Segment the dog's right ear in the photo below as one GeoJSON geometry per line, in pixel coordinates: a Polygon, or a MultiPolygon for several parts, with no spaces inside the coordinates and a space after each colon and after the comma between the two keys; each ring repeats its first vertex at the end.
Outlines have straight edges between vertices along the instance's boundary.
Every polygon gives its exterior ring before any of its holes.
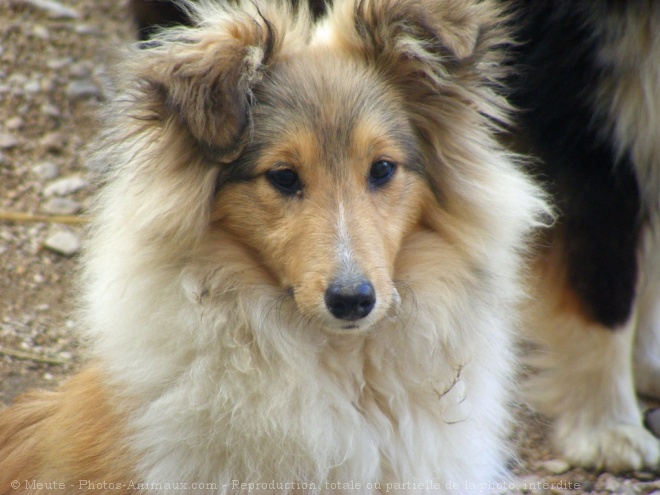
{"type": "Polygon", "coordinates": [[[278,41],[272,25],[256,11],[253,15],[238,9],[229,13],[228,6],[225,15],[217,15],[212,22],[193,28],[179,28],[162,34],[153,40],[140,44],[133,60],[133,72],[137,75],[141,104],[147,104],[149,118],[164,122],[173,121],[187,129],[192,137],[203,147],[213,149],[216,157],[222,161],[230,161],[240,152],[242,137],[249,123],[252,87],[260,78],[263,70],[276,49],[278,41]]]}

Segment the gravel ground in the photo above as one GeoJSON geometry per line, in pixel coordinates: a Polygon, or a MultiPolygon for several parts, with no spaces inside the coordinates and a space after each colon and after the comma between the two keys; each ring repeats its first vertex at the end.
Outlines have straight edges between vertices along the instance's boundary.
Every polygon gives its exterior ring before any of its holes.
{"type": "MultiPolygon", "coordinates": [[[[94,171],[86,166],[85,147],[98,128],[95,109],[104,101],[104,84],[107,62],[117,46],[132,39],[133,34],[125,1],[90,0],[0,0],[0,210],[36,214],[67,215],[83,213],[93,186],[94,171]]],[[[76,256],[81,234],[81,226],[49,222],[11,221],[0,219],[0,403],[7,403],[27,388],[55,386],[76,370],[83,359],[75,334],[76,327],[72,288],[75,282],[76,256]]],[[[631,473],[623,476],[572,469],[552,452],[543,436],[543,422],[523,409],[517,438],[522,458],[514,468],[520,479],[516,483],[502,488],[504,493],[553,494],[574,493],[660,495],[659,475],[647,472],[631,473]]]]}
{"type": "MultiPolygon", "coordinates": [[[[74,214],[83,211],[92,188],[92,172],[85,167],[85,143],[89,142],[98,127],[94,110],[103,100],[103,80],[109,53],[119,44],[132,37],[132,29],[123,2],[83,0],[68,0],[66,4],[42,0],[0,0],[0,210],[37,214],[74,214]]],[[[81,227],[56,223],[10,222],[0,220],[0,401],[6,402],[27,387],[49,386],[71,373],[76,367],[78,353],[70,292],[76,264],[75,255],[81,227]],[[22,353],[35,354],[39,359],[24,359],[22,353]]]]}

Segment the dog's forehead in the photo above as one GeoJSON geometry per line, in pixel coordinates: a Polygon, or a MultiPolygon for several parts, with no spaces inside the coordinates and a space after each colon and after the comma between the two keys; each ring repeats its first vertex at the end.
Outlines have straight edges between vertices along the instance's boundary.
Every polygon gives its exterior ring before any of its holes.
{"type": "Polygon", "coordinates": [[[363,132],[366,123],[376,137],[386,137],[395,141],[410,141],[409,125],[402,102],[395,90],[386,83],[375,68],[350,57],[340,57],[317,49],[272,66],[267,76],[255,91],[256,105],[254,111],[255,138],[265,143],[280,142],[290,136],[303,133],[307,136],[313,136],[323,154],[341,154],[349,149],[358,125],[363,132]]]}

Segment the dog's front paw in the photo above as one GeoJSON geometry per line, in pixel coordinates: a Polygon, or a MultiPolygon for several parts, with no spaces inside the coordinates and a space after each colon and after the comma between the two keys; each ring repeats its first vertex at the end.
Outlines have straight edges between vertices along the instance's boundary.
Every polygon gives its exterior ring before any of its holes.
{"type": "Polygon", "coordinates": [[[631,470],[637,470],[658,465],[660,458],[660,441],[640,425],[615,424],[601,429],[591,429],[579,431],[574,430],[569,434],[556,438],[558,447],[566,457],[568,461],[577,466],[601,469],[616,472],[631,470]]]}

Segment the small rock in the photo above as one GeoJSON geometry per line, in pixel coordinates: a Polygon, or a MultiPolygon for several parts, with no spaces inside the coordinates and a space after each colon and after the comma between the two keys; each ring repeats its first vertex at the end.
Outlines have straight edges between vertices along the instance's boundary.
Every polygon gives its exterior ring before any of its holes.
{"type": "Polygon", "coordinates": [[[61,117],[61,113],[59,109],[54,105],[47,103],[43,105],[42,104],[41,111],[42,113],[51,117],[55,118],[59,118],[61,117]]]}
{"type": "Polygon", "coordinates": [[[32,35],[40,39],[47,40],[48,40],[50,36],[49,33],[48,29],[44,26],[39,24],[32,26],[32,35]]]}
{"type": "Polygon", "coordinates": [[[55,164],[51,162],[44,162],[34,166],[32,170],[38,177],[44,180],[51,180],[56,179],[59,175],[59,167],[55,164]]]}
{"type": "Polygon", "coordinates": [[[67,257],[71,257],[79,251],[81,246],[80,238],[73,232],[66,230],[62,230],[53,234],[46,239],[44,246],[48,249],[56,253],[67,257]]]}
{"type": "Polygon", "coordinates": [[[79,15],[77,11],[71,8],[61,4],[53,0],[25,0],[26,3],[37,9],[42,11],[47,14],[50,18],[57,19],[75,19],[79,17],[79,15]]]}
{"type": "Polygon", "coordinates": [[[28,77],[23,74],[19,73],[12,73],[7,80],[8,84],[9,83],[13,86],[23,86],[28,81],[28,77]]]}
{"type": "Polygon", "coordinates": [[[567,472],[571,467],[569,463],[563,460],[559,459],[548,460],[540,463],[540,467],[545,470],[553,474],[561,474],[567,472]]]}
{"type": "Polygon", "coordinates": [[[82,205],[78,202],[67,198],[53,197],[41,209],[46,213],[56,215],[72,215],[78,213],[82,209],[82,205]]]}
{"type": "Polygon", "coordinates": [[[63,147],[66,140],[65,136],[61,133],[57,132],[53,132],[44,136],[40,141],[40,145],[44,147],[47,151],[62,151],[63,147]]]}
{"type": "Polygon", "coordinates": [[[100,32],[98,28],[98,27],[92,25],[84,24],[79,24],[75,26],[74,30],[77,34],[88,35],[98,35],[100,32]]]}
{"type": "Polygon", "coordinates": [[[66,361],[72,360],[73,356],[73,355],[71,352],[67,351],[63,351],[58,353],[58,357],[59,357],[64,360],[68,360],[66,361]]]}
{"type": "Polygon", "coordinates": [[[47,61],[47,67],[52,70],[59,70],[66,67],[71,65],[74,60],[70,57],[63,58],[55,59],[47,61]]]}
{"type": "Polygon", "coordinates": [[[72,78],[77,79],[86,79],[90,77],[91,71],[87,63],[83,62],[71,64],[68,68],[70,74],[72,78]]]}
{"type": "MultiPolygon", "coordinates": [[[[652,481],[656,480],[657,476],[656,474],[650,472],[640,471],[636,471],[634,472],[633,473],[633,477],[638,480],[643,481],[652,481]]],[[[658,481],[657,489],[658,488],[660,488],[660,481],[658,481]]]]}
{"type": "Polygon", "coordinates": [[[68,84],[66,90],[66,94],[69,99],[74,101],[93,97],[95,98],[99,97],[101,93],[98,87],[92,82],[88,80],[76,80],[68,84]]]}
{"type": "Polygon", "coordinates": [[[16,147],[19,143],[18,139],[14,136],[10,134],[4,133],[0,133],[0,149],[8,149],[16,147]]]}
{"type": "Polygon", "coordinates": [[[40,88],[42,92],[52,92],[55,88],[55,81],[52,77],[46,76],[41,80],[40,84],[40,88]]]}
{"type": "Polygon", "coordinates": [[[21,129],[24,125],[24,120],[20,117],[12,117],[5,122],[5,127],[8,129],[12,130],[16,130],[21,129]]]}
{"type": "Polygon", "coordinates": [[[604,488],[605,490],[612,493],[619,493],[622,487],[622,483],[613,476],[609,476],[605,479],[604,488]]]}
{"type": "Polygon", "coordinates": [[[79,176],[73,176],[60,179],[52,183],[44,189],[44,196],[65,196],[76,192],[88,186],[89,182],[85,179],[79,176]]]}
{"type": "Polygon", "coordinates": [[[35,94],[40,92],[41,90],[41,85],[39,81],[35,79],[31,79],[33,80],[30,80],[25,84],[23,89],[25,93],[35,94]]]}
{"type": "MultiPolygon", "coordinates": [[[[648,482],[644,481],[637,483],[637,486],[639,486],[643,488],[645,493],[647,492],[650,493],[648,494],[653,493],[657,495],[660,495],[660,480],[655,480],[657,481],[652,481],[648,482]]],[[[659,475],[655,474],[656,478],[659,475]]]]}

